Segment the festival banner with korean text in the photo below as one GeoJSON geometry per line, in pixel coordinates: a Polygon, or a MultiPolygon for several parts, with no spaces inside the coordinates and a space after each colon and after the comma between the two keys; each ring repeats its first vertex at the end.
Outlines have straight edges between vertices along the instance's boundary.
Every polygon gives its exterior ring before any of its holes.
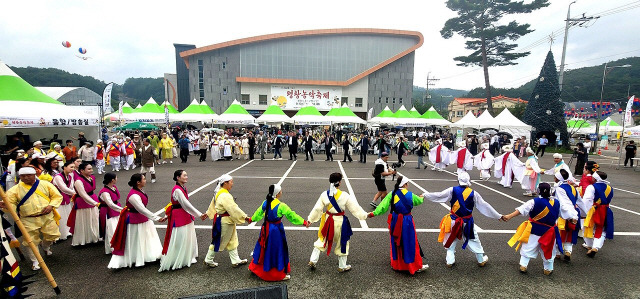
{"type": "Polygon", "coordinates": [[[272,85],[271,90],[272,102],[274,102],[284,110],[297,110],[306,106],[314,106],[319,110],[325,111],[329,110],[333,107],[339,107],[343,89],[323,86],[319,87],[296,85],[272,85]]]}

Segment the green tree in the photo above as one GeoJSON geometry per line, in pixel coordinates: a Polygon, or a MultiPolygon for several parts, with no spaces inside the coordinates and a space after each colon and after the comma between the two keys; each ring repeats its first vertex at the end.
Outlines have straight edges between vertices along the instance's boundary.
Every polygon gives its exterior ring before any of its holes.
{"type": "Polygon", "coordinates": [[[535,0],[528,4],[523,1],[499,0],[449,0],[445,3],[449,9],[458,13],[458,16],[447,20],[440,33],[446,39],[450,38],[456,33],[466,38],[466,49],[474,51],[470,54],[453,58],[461,66],[483,66],[485,82],[485,94],[487,101],[487,107],[490,113],[493,114],[493,108],[491,100],[491,89],[488,68],[492,66],[514,65],[517,59],[529,55],[531,52],[511,52],[517,47],[517,43],[512,43],[508,41],[515,41],[522,36],[532,32],[529,24],[521,24],[515,21],[504,24],[500,21],[506,15],[528,13],[549,5],[548,0],[535,0]]]}
{"type": "Polygon", "coordinates": [[[510,113],[514,116],[519,119],[522,119],[524,115],[525,110],[527,105],[526,103],[517,103],[517,104],[510,108],[508,108],[510,113]]]}
{"type": "Polygon", "coordinates": [[[532,138],[535,138],[539,132],[547,132],[547,138],[556,131],[560,131],[560,137],[564,145],[568,146],[568,136],[567,127],[564,119],[563,112],[564,105],[560,100],[560,93],[555,61],[551,51],[549,51],[541,71],[537,79],[537,82],[524,112],[523,121],[535,128],[532,133],[532,138]]]}

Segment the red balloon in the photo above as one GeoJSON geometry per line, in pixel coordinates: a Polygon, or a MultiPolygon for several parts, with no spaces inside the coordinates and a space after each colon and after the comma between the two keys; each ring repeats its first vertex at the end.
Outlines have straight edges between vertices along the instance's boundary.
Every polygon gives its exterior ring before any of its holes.
{"type": "Polygon", "coordinates": [[[70,48],[71,47],[71,43],[68,41],[63,41],[62,44],[62,46],[66,48],[70,48]]]}

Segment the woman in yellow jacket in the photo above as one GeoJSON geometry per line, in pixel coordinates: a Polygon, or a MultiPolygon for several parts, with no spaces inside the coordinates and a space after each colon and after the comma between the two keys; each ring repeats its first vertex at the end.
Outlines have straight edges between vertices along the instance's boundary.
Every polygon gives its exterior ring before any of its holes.
{"type": "Polygon", "coordinates": [[[163,161],[162,164],[166,164],[167,160],[172,164],[173,153],[172,150],[174,146],[174,143],[172,139],[168,137],[166,133],[163,133],[162,138],[159,143],[159,148],[161,149],[162,153],[162,157],[163,161]]]}

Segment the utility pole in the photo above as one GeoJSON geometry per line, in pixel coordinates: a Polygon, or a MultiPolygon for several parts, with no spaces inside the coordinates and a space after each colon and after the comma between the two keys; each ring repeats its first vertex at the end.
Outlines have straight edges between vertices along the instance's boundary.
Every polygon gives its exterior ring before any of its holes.
{"type": "Polygon", "coordinates": [[[431,82],[435,81],[439,81],[441,79],[431,78],[430,77],[430,72],[428,72],[427,77],[426,90],[425,99],[423,103],[423,105],[425,105],[427,100],[431,98],[431,97],[429,94],[429,86],[432,86],[436,84],[431,82]]]}
{"type": "Polygon", "coordinates": [[[567,17],[565,21],[565,30],[563,47],[560,67],[559,82],[559,88],[561,92],[563,88],[563,82],[565,63],[566,50],[568,35],[569,28],[576,25],[581,27],[585,24],[592,20],[600,18],[599,16],[593,17],[594,16],[586,17],[583,13],[582,17],[577,18],[573,19],[570,16],[570,9],[571,5],[577,2],[577,0],[570,3],[568,8],[567,17]]]}

